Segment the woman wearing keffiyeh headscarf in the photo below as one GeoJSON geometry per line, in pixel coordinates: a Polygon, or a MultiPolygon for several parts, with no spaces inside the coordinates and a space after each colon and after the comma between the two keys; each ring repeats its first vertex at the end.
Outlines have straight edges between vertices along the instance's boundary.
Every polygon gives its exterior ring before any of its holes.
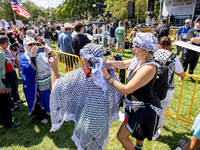
{"type": "Polygon", "coordinates": [[[133,59],[125,61],[108,61],[107,63],[112,67],[116,67],[120,69],[124,69],[129,67],[128,73],[128,81],[127,85],[122,84],[121,82],[117,81],[109,75],[105,67],[103,69],[103,73],[105,78],[108,82],[111,85],[120,92],[126,96],[125,104],[126,102],[125,110],[127,114],[124,121],[119,130],[117,136],[118,139],[126,150],[141,150],[142,148],[144,139],[147,138],[152,141],[152,137],[155,133],[158,122],[159,117],[162,111],[161,112],[160,102],[156,95],[154,94],[153,90],[153,86],[156,80],[156,64],[153,60],[152,54],[157,51],[158,47],[156,38],[153,34],[149,33],[143,33],[139,32],[133,40],[133,44],[134,46],[133,50],[136,56],[133,59]],[[133,142],[129,138],[130,134],[136,139],[136,145],[135,148],[133,142]]]}
{"type": "MultiPolygon", "coordinates": [[[[102,69],[104,60],[103,55],[103,50],[101,46],[96,44],[89,43],[84,46],[80,51],[80,55],[86,67],[75,70],[67,73],[60,77],[59,76],[57,66],[57,57],[51,57],[50,59],[52,70],[52,82],[53,86],[50,98],[50,109],[52,126],[51,131],[55,131],[60,128],[64,121],[68,121],[71,120],[75,122],[75,126],[74,131],[72,138],[76,145],[79,150],[85,149],[90,150],[102,150],[105,146],[108,141],[109,133],[109,128],[112,122],[119,119],[118,112],[118,102],[121,94],[110,85],[107,82],[103,77],[102,73],[102,69]]],[[[116,76],[114,70],[110,70],[110,75],[117,80],[116,76]]]]}
{"type": "Polygon", "coordinates": [[[23,89],[28,105],[29,112],[29,116],[31,116],[35,114],[36,120],[40,121],[45,124],[49,121],[46,119],[50,112],[49,106],[49,102],[51,85],[51,68],[48,59],[49,54],[51,54],[49,49],[47,47],[43,47],[45,52],[37,53],[38,51],[37,42],[32,38],[25,38],[24,41],[24,46],[25,52],[24,54],[20,56],[20,65],[23,82],[23,89]]]}

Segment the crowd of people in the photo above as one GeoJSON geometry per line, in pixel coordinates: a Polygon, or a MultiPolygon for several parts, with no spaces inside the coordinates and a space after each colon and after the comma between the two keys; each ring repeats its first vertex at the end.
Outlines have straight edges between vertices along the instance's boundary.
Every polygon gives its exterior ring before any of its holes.
{"type": "MultiPolygon", "coordinates": [[[[62,25],[42,25],[35,26],[31,25],[27,25],[23,28],[16,27],[1,30],[0,41],[0,122],[5,129],[19,126],[22,122],[12,122],[12,111],[20,111],[22,108],[15,106],[19,103],[27,102],[28,106],[28,117],[36,116],[34,118],[44,124],[48,124],[48,116],[51,117],[52,126],[51,131],[57,131],[65,121],[71,120],[75,122],[75,128],[72,138],[79,149],[103,149],[108,140],[111,123],[119,118],[118,111],[118,104],[125,101],[125,118],[117,134],[117,138],[125,149],[129,150],[142,150],[144,139],[152,140],[157,140],[162,133],[163,121],[165,112],[172,100],[174,91],[174,72],[183,80],[188,64],[190,64],[189,73],[192,75],[198,61],[199,56],[197,52],[181,47],[177,47],[177,54],[181,51],[183,51],[181,62],[178,56],[170,52],[172,47],[171,40],[168,36],[169,32],[169,28],[164,18],[159,26],[157,22],[153,23],[154,30],[149,33],[143,33],[141,25],[134,27],[129,36],[131,40],[131,47],[133,54],[133,59],[122,61],[116,61],[112,59],[104,62],[103,51],[103,47],[97,44],[92,43],[87,34],[91,35],[98,31],[93,31],[92,25],[89,21],[86,25],[81,22],[72,23],[66,23],[62,25]],[[164,63],[169,57],[173,57],[168,67],[168,78],[167,80],[168,88],[166,96],[161,102],[154,90],[154,85],[157,78],[157,70],[159,66],[158,62],[164,63]],[[73,58],[68,55],[64,57],[66,64],[65,69],[67,73],[59,77],[58,66],[58,60],[59,52],[55,56],[51,49],[51,42],[57,42],[57,51],[61,51],[65,53],[76,55],[82,59],[85,67],[73,71],[74,65],[77,65],[73,58]],[[123,69],[128,68],[127,77],[128,83],[125,85],[119,81],[113,68],[123,69]],[[26,100],[20,98],[18,90],[18,77],[22,78],[23,82],[23,90],[26,100]],[[128,137],[133,136],[136,140],[136,146],[128,137]],[[19,72],[17,74],[14,66],[18,67],[19,72]]],[[[111,53],[116,41],[116,53],[117,55],[121,47],[121,56],[124,57],[123,50],[125,47],[126,36],[124,23],[120,21],[117,23],[112,23],[107,26],[110,32],[109,41],[111,53]]],[[[185,20],[185,26],[181,27],[177,33],[176,40],[178,40],[180,33],[180,40],[187,41],[198,46],[200,45],[200,18],[197,18],[194,23],[194,28],[190,27],[190,19],[185,20]]],[[[196,121],[194,129],[194,136],[186,146],[192,149],[200,146],[200,137],[199,135],[200,125],[196,125],[200,121],[196,121]]],[[[190,78],[190,81],[194,82],[194,78],[190,78]]]]}

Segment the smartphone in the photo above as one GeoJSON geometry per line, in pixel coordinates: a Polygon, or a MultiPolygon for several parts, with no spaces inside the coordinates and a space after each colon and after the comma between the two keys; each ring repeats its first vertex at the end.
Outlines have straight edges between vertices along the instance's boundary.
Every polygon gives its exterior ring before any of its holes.
{"type": "Polygon", "coordinates": [[[39,53],[44,52],[44,48],[43,47],[39,47],[37,53],[39,53]]]}

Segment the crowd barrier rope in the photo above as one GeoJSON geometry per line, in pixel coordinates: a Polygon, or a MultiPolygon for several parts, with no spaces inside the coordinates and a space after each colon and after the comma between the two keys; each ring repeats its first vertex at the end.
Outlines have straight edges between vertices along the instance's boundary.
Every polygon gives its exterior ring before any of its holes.
{"type": "MultiPolygon", "coordinates": [[[[181,88],[178,102],[176,103],[177,107],[176,112],[171,113],[167,110],[171,107],[169,106],[167,109],[165,115],[187,122],[192,124],[195,122],[191,121],[191,115],[194,102],[195,98],[195,96],[197,89],[198,82],[200,78],[200,76],[193,75],[189,74],[186,74],[185,78],[184,77],[183,79],[181,88]],[[192,95],[191,104],[192,105],[188,106],[189,108],[189,112],[182,117],[183,115],[181,117],[179,116],[181,103],[182,98],[183,94],[183,90],[185,82],[185,79],[186,77],[191,77],[195,79],[196,79],[195,85],[194,86],[194,90],[192,95]]],[[[64,74],[69,71],[76,70],[74,69],[82,68],[83,64],[82,63],[82,59],[75,55],[70,54],[62,52],[59,52],[58,62],[58,66],[59,74],[63,75],[64,74]],[[66,65],[69,66],[67,71],[66,69],[66,65]],[[69,70],[69,68],[72,68],[72,70],[69,70]],[[73,62],[74,62],[74,64],[70,64],[73,62]],[[69,59],[66,59],[67,58],[69,59]],[[71,61],[72,60],[74,61],[71,61]]],[[[118,69],[118,76],[121,81],[125,84],[127,84],[127,77],[126,79],[127,73],[127,69],[118,69]]],[[[59,51],[57,51],[53,50],[55,54],[59,51]]],[[[198,114],[193,114],[196,115],[198,114]]],[[[190,90],[192,90],[191,88],[190,90]]],[[[184,105],[183,103],[182,105],[184,105]]],[[[193,117],[195,117],[194,115],[193,117]]]]}

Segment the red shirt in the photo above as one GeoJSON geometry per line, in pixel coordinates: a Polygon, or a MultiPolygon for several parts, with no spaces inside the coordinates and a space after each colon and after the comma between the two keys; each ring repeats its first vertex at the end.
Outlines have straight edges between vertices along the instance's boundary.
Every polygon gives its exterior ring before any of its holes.
{"type": "MultiPolygon", "coordinates": [[[[9,63],[8,64],[6,60],[5,65],[5,71],[6,73],[10,72],[14,70],[14,68],[13,64],[9,63]]],[[[11,53],[13,53],[12,49],[11,51],[10,49],[11,53]]]]}

